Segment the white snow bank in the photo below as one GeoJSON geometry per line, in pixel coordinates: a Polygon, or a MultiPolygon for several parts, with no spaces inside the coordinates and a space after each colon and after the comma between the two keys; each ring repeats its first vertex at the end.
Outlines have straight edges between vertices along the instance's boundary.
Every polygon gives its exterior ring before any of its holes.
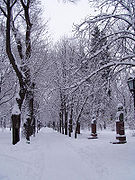
{"type": "Polygon", "coordinates": [[[26,140],[22,139],[22,141],[14,146],[11,143],[11,135],[9,131],[2,132],[0,128],[0,180],[54,180],[120,180],[135,180],[135,158],[134,154],[135,150],[135,137],[132,137],[130,133],[126,132],[128,144],[119,144],[115,145],[110,143],[115,137],[115,132],[109,131],[103,131],[98,134],[99,139],[93,140],[87,139],[90,133],[91,132],[84,131],[79,135],[78,139],[70,138],[64,135],[58,133],[52,130],[53,129],[43,128],[35,138],[32,137],[31,144],[26,144],[26,140]]]}

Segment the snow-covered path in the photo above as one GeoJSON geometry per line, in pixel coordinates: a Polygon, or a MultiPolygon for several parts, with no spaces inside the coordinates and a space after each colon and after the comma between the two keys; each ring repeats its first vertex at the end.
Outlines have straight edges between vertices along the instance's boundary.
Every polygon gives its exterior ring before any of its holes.
{"type": "Polygon", "coordinates": [[[114,145],[109,142],[114,138],[115,140],[115,132],[109,131],[102,131],[99,135],[99,139],[95,140],[91,140],[87,139],[88,135],[88,132],[83,132],[77,140],[60,134],[52,130],[53,129],[43,128],[32,140],[30,145],[26,143],[24,139],[19,143],[17,145],[13,146],[10,141],[10,131],[0,132],[0,180],[135,180],[135,137],[131,137],[130,133],[127,134],[128,138],[127,137],[128,142],[127,144],[119,145],[114,145]]]}

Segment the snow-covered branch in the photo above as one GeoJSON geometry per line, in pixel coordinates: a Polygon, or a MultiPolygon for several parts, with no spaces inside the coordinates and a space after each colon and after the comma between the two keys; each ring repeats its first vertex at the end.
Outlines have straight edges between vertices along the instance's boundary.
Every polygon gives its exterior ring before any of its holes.
{"type": "Polygon", "coordinates": [[[69,89],[76,88],[72,91],[75,92],[78,88],[80,86],[89,79],[91,78],[98,73],[104,69],[115,66],[116,67],[122,65],[126,66],[130,65],[128,66],[133,66],[134,67],[135,66],[135,62],[127,61],[126,63],[124,60],[132,58],[135,58],[135,55],[131,55],[133,56],[128,56],[121,59],[124,61],[120,62],[118,61],[114,62],[114,61],[102,66],[102,67],[96,70],[87,76],[82,79],[81,81],[77,82],[76,82],[72,85],[69,87],[63,89],[69,89]]]}

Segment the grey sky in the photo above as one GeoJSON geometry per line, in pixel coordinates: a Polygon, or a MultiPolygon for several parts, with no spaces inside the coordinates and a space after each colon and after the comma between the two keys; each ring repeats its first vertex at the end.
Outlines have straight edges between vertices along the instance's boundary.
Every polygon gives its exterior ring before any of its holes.
{"type": "Polygon", "coordinates": [[[70,34],[72,30],[72,26],[74,22],[77,23],[81,22],[86,16],[92,12],[88,3],[88,0],[79,0],[76,4],[72,3],[63,3],[62,0],[43,0],[44,12],[44,16],[46,19],[50,19],[49,24],[49,28],[53,38],[54,38],[55,41],[65,34],[70,34]]]}

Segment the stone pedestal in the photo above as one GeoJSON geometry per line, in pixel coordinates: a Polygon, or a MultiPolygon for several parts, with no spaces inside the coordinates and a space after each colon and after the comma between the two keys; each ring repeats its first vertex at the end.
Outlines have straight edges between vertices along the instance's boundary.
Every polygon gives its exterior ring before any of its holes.
{"type": "Polygon", "coordinates": [[[97,139],[97,129],[96,120],[94,118],[91,123],[91,136],[87,138],[90,139],[97,139]]]}
{"type": "Polygon", "coordinates": [[[91,131],[92,129],[91,136],[96,137],[97,137],[97,132],[96,123],[94,124],[93,122],[91,125],[91,131]]]}
{"type": "Polygon", "coordinates": [[[118,111],[116,115],[116,141],[111,143],[115,144],[123,144],[127,142],[126,139],[124,125],[124,117],[123,108],[122,104],[119,104],[118,107],[118,111]]]}
{"type": "Polygon", "coordinates": [[[116,139],[118,142],[116,143],[121,144],[126,143],[126,139],[124,125],[124,121],[120,121],[116,122],[116,139]]]}

